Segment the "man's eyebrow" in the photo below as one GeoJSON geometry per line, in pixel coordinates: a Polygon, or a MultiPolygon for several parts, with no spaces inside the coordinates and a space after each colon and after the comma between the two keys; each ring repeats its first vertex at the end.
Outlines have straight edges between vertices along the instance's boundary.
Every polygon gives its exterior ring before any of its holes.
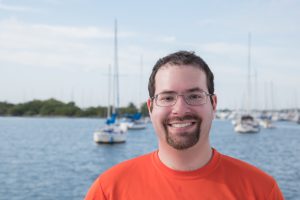
{"type": "Polygon", "coordinates": [[[159,93],[160,94],[173,94],[177,92],[170,90],[166,90],[159,93]]]}
{"type": "Polygon", "coordinates": [[[196,92],[201,91],[201,92],[205,91],[198,87],[194,87],[196,88],[192,88],[185,91],[188,92],[196,92]]]}
{"type": "MultiPolygon", "coordinates": [[[[204,91],[204,90],[198,87],[194,87],[194,88],[187,89],[185,92],[185,93],[190,92],[199,92],[204,91]]],[[[165,90],[159,93],[160,94],[171,94],[178,93],[172,90],[165,90]]]]}

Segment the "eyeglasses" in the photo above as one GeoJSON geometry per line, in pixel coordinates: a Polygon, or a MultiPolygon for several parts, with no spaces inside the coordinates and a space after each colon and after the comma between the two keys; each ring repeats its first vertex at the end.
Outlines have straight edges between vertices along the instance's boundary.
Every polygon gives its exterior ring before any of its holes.
{"type": "Polygon", "coordinates": [[[165,93],[161,93],[156,95],[150,99],[155,100],[156,105],[162,107],[167,107],[175,105],[177,101],[178,97],[178,96],[182,96],[185,101],[188,105],[195,106],[201,105],[206,103],[207,101],[207,96],[212,96],[215,94],[210,94],[204,91],[197,91],[195,92],[191,92],[184,94],[178,94],[174,92],[168,93],[170,92],[165,93]]]}

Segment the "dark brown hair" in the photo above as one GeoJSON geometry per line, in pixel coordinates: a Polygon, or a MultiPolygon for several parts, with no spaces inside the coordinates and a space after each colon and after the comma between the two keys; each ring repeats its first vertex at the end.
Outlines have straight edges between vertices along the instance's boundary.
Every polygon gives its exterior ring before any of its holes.
{"type": "Polygon", "coordinates": [[[148,86],[149,98],[154,97],[155,93],[155,77],[157,73],[158,70],[162,67],[168,64],[177,66],[180,65],[191,65],[196,67],[203,71],[206,75],[207,81],[207,85],[208,91],[210,94],[214,94],[214,76],[210,69],[203,59],[198,56],[193,52],[185,51],[179,51],[174,53],[173,53],[159,59],[154,66],[152,70],[152,72],[149,79],[148,86]]]}

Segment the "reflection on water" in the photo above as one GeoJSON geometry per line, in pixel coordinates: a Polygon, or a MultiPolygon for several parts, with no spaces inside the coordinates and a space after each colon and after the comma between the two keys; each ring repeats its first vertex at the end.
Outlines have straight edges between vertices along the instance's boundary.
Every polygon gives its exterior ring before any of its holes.
{"type": "MultiPolygon", "coordinates": [[[[116,163],[157,149],[156,139],[151,123],[146,130],[129,131],[127,142],[122,144],[110,145],[98,145],[92,142],[92,132],[103,125],[104,120],[88,119],[46,118],[0,118],[0,199],[78,199],[82,199],[93,181],[99,174],[116,163]]],[[[287,122],[276,123],[277,129],[263,129],[259,134],[239,134],[234,132],[230,121],[221,121],[215,120],[211,135],[211,143],[218,151],[246,161],[264,170],[273,176],[278,182],[286,199],[300,199],[300,175],[299,171],[300,167],[300,125],[287,122]]]]}

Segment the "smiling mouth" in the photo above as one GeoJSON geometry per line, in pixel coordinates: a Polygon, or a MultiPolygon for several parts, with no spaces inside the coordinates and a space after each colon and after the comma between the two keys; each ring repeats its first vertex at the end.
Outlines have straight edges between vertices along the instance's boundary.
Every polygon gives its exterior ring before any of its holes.
{"type": "Polygon", "coordinates": [[[164,123],[166,129],[167,127],[173,130],[174,131],[184,131],[189,129],[193,127],[198,123],[202,121],[195,115],[184,115],[186,116],[176,117],[171,117],[165,120],[164,123]]]}
{"type": "Polygon", "coordinates": [[[197,122],[183,122],[181,123],[173,123],[167,124],[171,127],[176,128],[183,128],[191,126],[195,124],[197,122]]]}

